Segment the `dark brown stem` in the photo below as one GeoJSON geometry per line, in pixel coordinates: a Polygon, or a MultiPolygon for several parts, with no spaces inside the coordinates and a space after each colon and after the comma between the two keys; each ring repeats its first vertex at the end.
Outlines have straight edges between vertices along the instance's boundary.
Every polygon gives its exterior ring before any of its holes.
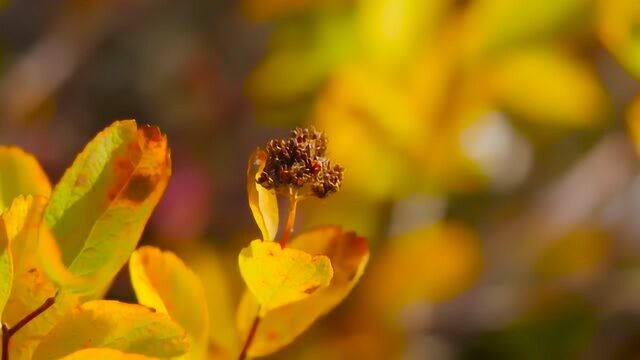
{"type": "Polygon", "coordinates": [[[49,308],[55,304],[56,295],[53,296],[46,299],[43,304],[22,319],[12,327],[8,328],[6,324],[2,324],[2,360],[9,360],[9,343],[10,339],[14,334],[49,308]]]}
{"type": "Polygon", "coordinates": [[[250,330],[248,334],[247,338],[240,354],[238,358],[238,360],[245,360],[247,355],[248,350],[250,346],[257,331],[258,326],[260,321],[260,317],[258,313],[255,317],[250,330]]]}
{"type": "Polygon", "coordinates": [[[8,335],[9,330],[6,324],[2,324],[2,360],[8,360],[9,358],[8,350],[9,346],[9,333],[8,335]]]}
{"type": "Polygon", "coordinates": [[[298,198],[297,194],[291,193],[289,196],[289,204],[287,220],[286,224],[281,237],[279,241],[282,248],[286,246],[294,227],[298,198]]]}

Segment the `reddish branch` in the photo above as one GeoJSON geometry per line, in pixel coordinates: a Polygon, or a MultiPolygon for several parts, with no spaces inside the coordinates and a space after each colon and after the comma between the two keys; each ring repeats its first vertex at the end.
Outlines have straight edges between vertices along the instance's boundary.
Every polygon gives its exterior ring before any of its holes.
{"type": "Polygon", "coordinates": [[[256,315],[244,345],[240,354],[238,358],[238,360],[245,360],[247,355],[248,350],[250,346],[257,331],[258,326],[260,321],[260,316],[256,315]]]}
{"type": "Polygon", "coordinates": [[[2,360],[9,360],[9,345],[10,339],[14,334],[49,308],[55,304],[55,299],[56,295],[55,295],[46,299],[43,304],[22,319],[12,327],[8,328],[6,324],[2,324],[2,360]]]}

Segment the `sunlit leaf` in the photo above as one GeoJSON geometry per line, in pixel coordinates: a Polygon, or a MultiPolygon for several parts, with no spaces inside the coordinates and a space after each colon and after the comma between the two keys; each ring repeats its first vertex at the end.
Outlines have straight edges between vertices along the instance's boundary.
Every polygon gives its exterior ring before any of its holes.
{"type": "MultiPolygon", "coordinates": [[[[46,299],[55,295],[57,289],[45,275],[37,254],[39,229],[46,204],[46,199],[42,197],[23,196],[16,198],[11,208],[2,215],[5,228],[10,238],[10,245],[13,262],[13,281],[9,298],[2,316],[2,322],[12,326],[43,304],[46,299]]],[[[76,304],[78,300],[75,296],[60,294],[52,307],[30,322],[12,337],[10,344],[10,357],[15,359],[30,358],[35,347],[42,338],[65,312],[76,304]]]]}
{"type": "Polygon", "coordinates": [[[104,347],[127,352],[159,357],[171,357],[183,355],[190,348],[186,332],[165,314],[158,313],[141,305],[126,304],[115,301],[98,300],[85,303],[74,309],[64,316],[54,328],[44,337],[34,353],[33,360],[58,358],[86,348],[104,347]]]}
{"type": "Polygon", "coordinates": [[[140,237],[147,221],[165,189],[171,172],[171,163],[166,138],[157,127],[146,126],[138,127],[133,120],[116,122],[97,135],[74,161],[55,188],[45,214],[45,222],[50,228],[53,241],[47,236],[43,236],[42,251],[49,275],[67,291],[88,294],[102,290],[125,263],[140,237]]]}
{"type": "MultiPolygon", "coordinates": [[[[302,333],[318,318],[327,313],[337,305],[346,297],[362,275],[369,256],[367,240],[352,233],[346,233],[338,227],[326,227],[305,233],[295,238],[290,244],[290,248],[301,250],[315,256],[320,255],[326,255],[330,260],[333,268],[334,274],[328,287],[317,290],[314,295],[300,301],[280,307],[269,312],[261,319],[251,346],[248,352],[250,356],[260,356],[269,354],[292,342],[296,337],[302,333]]],[[[238,328],[245,338],[260,305],[249,292],[244,293],[238,311],[238,328]]]]}
{"type": "Polygon", "coordinates": [[[333,270],[329,258],[321,255],[312,255],[296,249],[288,248],[282,248],[279,243],[257,240],[253,240],[248,247],[243,248],[239,256],[239,265],[241,274],[248,288],[258,301],[261,306],[260,311],[261,316],[271,310],[303,299],[315,293],[329,284],[333,275],[333,270]]]}
{"type": "Polygon", "coordinates": [[[367,277],[366,287],[369,301],[382,309],[393,309],[411,302],[418,301],[440,302],[458,294],[469,287],[479,275],[481,264],[479,241],[475,233],[463,225],[451,223],[441,223],[425,228],[419,229],[391,241],[387,247],[380,249],[380,257],[373,262],[367,277]]]}
{"type": "Polygon", "coordinates": [[[397,0],[371,0],[360,2],[358,11],[361,39],[368,60],[387,67],[403,69],[401,65],[406,63],[424,43],[430,39],[440,25],[449,5],[449,1],[397,0]]]}
{"type": "Polygon", "coordinates": [[[540,0],[536,1],[520,0],[478,0],[470,3],[465,15],[463,27],[465,33],[464,50],[467,57],[474,60],[478,58],[489,57],[514,48],[552,38],[562,32],[566,33],[573,29],[578,29],[588,24],[591,0],[540,0]]]}
{"type": "Polygon", "coordinates": [[[156,358],[154,358],[143,355],[138,354],[124,353],[120,351],[112,349],[106,348],[90,348],[88,349],[80,350],[60,359],[63,360],[134,360],[151,360],[156,358]]]}
{"type": "Polygon", "coordinates": [[[153,247],[142,247],[132,254],[129,265],[131,280],[138,300],[140,304],[153,308],[162,313],[168,314],[186,330],[191,340],[191,347],[186,359],[203,359],[207,352],[209,337],[209,318],[204,290],[200,280],[180,259],[170,252],[165,252],[153,247]]]}
{"type": "Polygon", "coordinates": [[[12,200],[19,195],[35,195],[48,197],[51,191],[51,186],[48,178],[35,158],[31,155],[16,147],[10,147],[0,146],[0,212],[11,204],[12,200]]]}
{"type": "Polygon", "coordinates": [[[621,64],[637,78],[640,78],[640,2],[633,0],[600,0],[598,3],[598,34],[601,40],[607,48],[621,63],[621,64]]]}
{"type": "Polygon", "coordinates": [[[353,64],[339,70],[325,88],[316,105],[314,116],[314,123],[326,132],[331,142],[331,154],[335,161],[349,170],[350,181],[345,182],[345,190],[361,193],[368,197],[383,198],[405,192],[408,186],[415,186],[421,181],[407,172],[416,167],[416,157],[423,156],[424,152],[414,152],[412,146],[416,144],[423,144],[426,130],[425,123],[418,117],[417,106],[408,96],[408,89],[376,76],[374,70],[360,64],[353,64]],[[370,175],[373,168],[379,169],[375,177],[370,175]],[[358,151],[353,151],[356,144],[358,151]]]}
{"type": "Polygon", "coordinates": [[[250,208],[264,240],[270,241],[274,240],[278,227],[279,219],[277,197],[274,189],[267,190],[256,182],[257,177],[260,175],[265,166],[266,160],[266,154],[263,150],[257,149],[249,158],[247,169],[247,189],[250,208]]]}
{"type": "Polygon", "coordinates": [[[568,127],[587,128],[603,124],[607,108],[607,99],[604,89],[600,83],[595,72],[584,62],[576,58],[548,49],[535,49],[518,52],[493,64],[493,71],[490,75],[496,101],[508,111],[527,120],[568,127]]]}
{"type": "Polygon", "coordinates": [[[4,309],[10,295],[13,281],[13,259],[10,245],[17,234],[19,228],[23,227],[25,215],[24,207],[27,199],[23,197],[17,197],[14,201],[11,206],[3,211],[0,215],[0,315],[3,314],[4,309]]]}
{"type": "Polygon", "coordinates": [[[209,358],[216,359],[231,359],[239,353],[240,343],[235,324],[235,313],[237,300],[235,296],[237,289],[232,285],[241,285],[240,276],[227,271],[237,263],[236,255],[228,255],[203,244],[198,245],[181,253],[184,260],[205,285],[205,289],[209,318],[209,358]]]}

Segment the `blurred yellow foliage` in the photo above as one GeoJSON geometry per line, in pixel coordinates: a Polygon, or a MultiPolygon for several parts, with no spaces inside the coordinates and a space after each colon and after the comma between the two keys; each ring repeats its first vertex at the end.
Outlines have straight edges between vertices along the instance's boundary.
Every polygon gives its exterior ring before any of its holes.
{"type": "Polygon", "coordinates": [[[397,309],[410,303],[425,301],[433,303],[441,302],[459,294],[470,287],[480,274],[482,266],[482,255],[478,237],[472,230],[462,224],[448,223],[440,223],[429,227],[416,230],[391,240],[384,248],[380,249],[379,255],[372,263],[371,269],[365,277],[367,299],[376,305],[378,309],[397,309]]]}
{"type": "Polygon", "coordinates": [[[598,34],[602,42],[607,48],[629,72],[640,78],[640,33],[638,29],[640,28],[640,2],[633,0],[598,0],[598,34]]]}
{"type": "Polygon", "coordinates": [[[544,280],[564,280],[583,281],[593,280],[596,275],[601,274],[610,259],[610,244],[609,239],[606,233],[599,229],[586,226],[575,230],[560,239],[556,239],[547,245],[538,259],[535,268],[537,274],[544,280]]]}

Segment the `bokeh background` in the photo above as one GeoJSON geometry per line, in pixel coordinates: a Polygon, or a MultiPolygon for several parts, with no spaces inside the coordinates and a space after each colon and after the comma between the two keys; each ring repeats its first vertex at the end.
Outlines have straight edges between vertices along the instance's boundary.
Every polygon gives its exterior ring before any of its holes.
{"type": "MultiPolygon", "coordinates": [[[[302,202],[296,227],[299,231],[323,224],[339,224],[368,237],[373,251],[366,273],[349,298],[294,343],[271,357],[275,359],[499,359],[636,358],[640,356],[640,175],[634,138],[640,124],[640,65],[640,0],[180,0],[0,0],[0,143],[20,145],[37,156],[55,182],[88,140],[114,120],[128,118],[160,126],[169,136],[174,162],[173,179],[141,242],[175,250],[201,276],[209,294],[212,330],[228,350],[238,346],[231,329],[242,284],[236,265],[238,250],[259,235],[246,202],[245,169],[248,154],[271,138],[286,136],[292,127],[312,124],[329,134],[329,155],[346,168],[343,191],[327,199],[302,202]]],[[[107,296],[133,302],[127,275],[122,273],[107,296]]]]}

